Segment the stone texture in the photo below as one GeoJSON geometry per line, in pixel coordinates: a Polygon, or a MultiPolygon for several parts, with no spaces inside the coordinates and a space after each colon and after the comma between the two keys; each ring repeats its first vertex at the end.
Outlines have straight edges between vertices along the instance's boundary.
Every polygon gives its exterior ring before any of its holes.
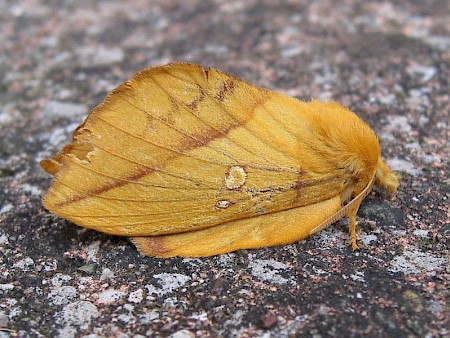
{"type": "Polygon", "coordinates": [[[262,1],[53,1],[0,1],[0,86],[0,337],[97,337],[190,336],[259,337],[360,337],[397,336],[422,337],[449,336],[449,261],[450,229],[449,215],[450,9],[447,1],[262,1]],[[141,257],[127,239],[85,230],[46,212],[39,201],[51,179],[39,167],[39,161],[59,149],[91,109],[102,101],[107,92],[142,68],[172,61],[188,61],[216,67],[253,83],[305,99],[332,99],[347,105],[371,125],[380,137],[384,157],[400,173],[401,183],[396,201],[385,200],[373,193],[365,201],[358,215],[361,252],[350,252],[344,220],[309,239],[289,246],[245,251],[203,259],[158,259],[141,257]]]}

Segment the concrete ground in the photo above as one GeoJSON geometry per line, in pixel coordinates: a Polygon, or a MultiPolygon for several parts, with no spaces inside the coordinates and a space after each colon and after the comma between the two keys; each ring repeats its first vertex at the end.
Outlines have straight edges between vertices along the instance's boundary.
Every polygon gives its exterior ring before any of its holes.
{"type": "Polygon", "coordinates": [[[450,6],[448,1],[244,1],[51,1],[26,0],[0,2],[0,337],[141,337],[145,336],[198,337],[450,337],[449,266],[450,224],[449,220],[450,6]],[[40,200],[51,179],[39,166],[39,161],[53,154],[70,140],[72,131],[105,96],[107,92],[144,67],[184,60],[218,68],[252,83],[304,99],[333,99],[349,107],[370,124],[379,137],[383,156],[402,179],[396,201],[390,201],[374,192],[365,200],[358,214],[360,251],[351,253],[345,221],[340,221],[311,238],[288,246],[244,251],[201,259],[161,259],[142,257],[126,238],[109,236],[77,226],[44,210],[40,200]]]}

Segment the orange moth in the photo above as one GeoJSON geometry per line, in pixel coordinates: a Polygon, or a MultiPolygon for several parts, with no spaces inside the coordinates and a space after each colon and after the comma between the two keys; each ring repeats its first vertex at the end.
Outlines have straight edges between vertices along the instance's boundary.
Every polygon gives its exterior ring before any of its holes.
{"type": "Polygon", "coordinates": [[[43,169],[55,176],[49,189],[43,198],[43,204],[48,210],[79,225],[110,234],[128,236],[142,254],[160,257],[198,257],[215,255],[241,249],[288,244],[308,237],[343,217],[348,217],[351,246],[356,249],[356,214],[361,202],[374,183],[392,196],[398,188],[398,179],[381,158],[378,140],[371,128],[351,111],[335,102],[303,102],[279,93],[257,87],[212,68],[206,70],[195,64],[173,63],[169,65],[145,69],[109,93],[104,102],[97,106],[74,132],[73,141],[51,158],[41,161],[43,169]]]}

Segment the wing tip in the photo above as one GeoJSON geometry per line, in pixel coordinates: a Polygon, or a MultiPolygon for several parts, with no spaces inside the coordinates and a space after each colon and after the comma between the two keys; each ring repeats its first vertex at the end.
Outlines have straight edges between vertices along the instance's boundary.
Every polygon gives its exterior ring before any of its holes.
{"type": "Polygon", "coordinates": [[[165,247],[163,239],[160,237],[154,236],[156,237],[129,237],[130,241],[134,244],[141,255],[145,256],[149,256],[161,258],[168,258],[176,256],[173,251],[165,247]]]}
{"type": "Polygon", "coordinates": [[[47,158],[49,159],[44,159],[39,162],[40,165],[43,170],[48,173],[54,176],[61,168],[61,163],[57,161],[53,158],[47,158]]]}

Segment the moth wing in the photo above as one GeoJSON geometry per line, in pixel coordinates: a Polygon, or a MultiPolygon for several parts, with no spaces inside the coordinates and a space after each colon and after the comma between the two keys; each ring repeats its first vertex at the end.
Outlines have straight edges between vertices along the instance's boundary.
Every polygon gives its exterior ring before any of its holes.
{"type": "Polygon", "coordinates": [[[253,86],[214,69],[205,70],[197,65],[176,63],[161,67],[150,68],[139,73],[110,93],[104,102],[94,109],[84,122],[74,133],[73,142],[52,158],[42,161],[43,168],[56,176],[43,200],[45,207],[55,213],[83,226],[111,234],[135,236],[157,236],[201,229],[241,219],[245,219],[312,204],[332,198],[343,192],[345,178],[316,161],[308,164],[313,149],[300,142],[312,133],[306,119],[302,118],[312,106],[286,96],[253,86]],[[313,164],[321,170],[311,170],[313,164]]]}
{"type": "Polygon", "coordinates": [[[310,236],[316,226],[337,212],[341,207],[341,200],[338,195],[333,198],[306,206],[295,208],[251,218],[242,219],[195,231],[152,237],[131,237],[132,241],[143,255],[168,258],[176,256],[189,257],[203,257],[221,254],[243,249],[289,244],[310,236]]]}

